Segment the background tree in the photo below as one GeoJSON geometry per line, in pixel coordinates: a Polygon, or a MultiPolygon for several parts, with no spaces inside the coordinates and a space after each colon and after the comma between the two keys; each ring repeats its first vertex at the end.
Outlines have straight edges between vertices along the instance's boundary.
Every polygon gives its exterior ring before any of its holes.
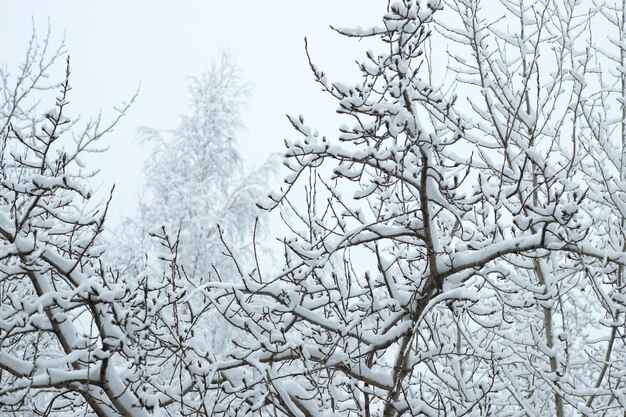
{"type": "MultiPolygon", "coordinates": [[[[576,211],[586,191],[579,181],[586,153],[580,149],[578,119],[586,98],[583,89],[585,72],[590,66],[591,55],[585,49],[593,14],[585,5],[572,2],[543,2],[535,4],[514,1],[500,2],[496,13],[484,9],[480,1],[447,4],[458,20],[452,25],[440,18],[442,34],[456,41],[451,67],[470,105],[466,113],[473,121],[473,128],[477,135],[488,138],[501,150],[504,159],[483,159],[494,171],[510,168],[514,161],[522,161],[526,169],[521,172],[531,193],[524,194],[522,186],[517,188],[523,218],[528,218],[532,210],[523,204],[528,198],[540,206],[554,197],[542,193],[538,185],[543,181],[550,183],[562,178],[562,188],[553,188],[555,195],[569,191],[579,193],[571,200],[576,211]]],[[[504,345],[515,341],[516,349],[505,350],[510,359],[508,372],[516,389],[516,407],[536,414],[548,410],[559,417],[578,402],[575,391],[580,384],[591,386],[592,374],[578,364],[584,363],[583,346],[592,347],[582,335],[597,326],[596,303],[587,301],[586,293],[589,289],[580,273],[582,265],[563,253],[541,253],[526,259],[508,259],[515,274],[523,280],[499,283],[499,290],[513,297],[501,297],[494,307],[506,315],[508,324],[494,327],[490,337],[504,345]],[[534,300],[527,300],[522,314],[518,305],[520,286],[534,300]],[[576,320],[577,326],[570,326],[570,319],[576,320]],[[524,368],[534,371],[519,373],[524,368]]],[[[494,400],[494,411],[499,412],[512,408],[508,399],[512,389],[501,391],[506,398],[494,400]]],[[[539,226],[524,222],[515,224],[537,230],[539,226]]]]}
{"type": "Polygon", "coordinates": [[[239,157],[226,141],[237,101],[227,101],[230,85],[217,89],[229,66],[223,60],[192,95],[196,110],[169,139],[152,132],[154,185],[143,211],[163,210],[137,226],[160,225],[149,243],[139,237],[129,246],[140,256],[104,258],[103,225],[107,204],[92,209],[87,172],[78,155],[91,150],[111,126],[95,121],[80,130],[66,118],[69,68],[54,109],[41,116],[24,104],[60,52],[46,59],[46,48],[33,43],[16,81],[4,74],[0,194],[0,412],[15,415],[94,414],[100,417],[211,415],[348,416],[623,415],[626,404],[624,393],[624,206],[624,7],[620,4],[585,4],[570,0],[502,1],[487,14],[476,0],[445,2],[405,0],[390,3],[380,25],[364,29],[333,28],[344,37],[380,41],[358,64],[361,81],[353,85],[333,82],[310,60],[315,81],[338,102],[337,111],[348,120],[335,137],[322,136],[299,117],[288,117],[301,139],[287,142],[285,186],[260,204],[266,208],[281,207],[289,234],[283,239],[281,271],[267,272],[238,253],[238,234],[214,226],[216,215],[238,226],[245,223],[226,209],[240,203],[240,189],[259,190],[242,176],[222,188],[227,204],[198,209],[203,199],[186,206],[183,190],[200,193],[239,157]],[[233,348],[221,351],[209,342],[217,312],[230,327],[233,348]],[[610,27],[614,36],[610,48],[596,47],[593,28],[598,24],[610,27]],[[439,77],[441,45],[450,47],[449,77],[439,77]],[[172,168],[171,182],[158,181],[163,166],[172,168]],[[223,161],[212,161],[212,155],[228,155],[223,161]]]}
{"type": "MultiPolygon", "coordinates": [[[[181,116],[179,126],[170,132],[142,127],[138,136],[150,149],[144,165],[142,188],[137,216],[125,219],[112,238],[116,249],[112,254],[115,263],[125,268],[132,266],[131,275],[147,270],[156,277],[171,269],[168,254],[175,249],[176,264],[180,265],[186,288],[190,291],[212,279],[214,265],[224,264],[222,234],[232,244],[240,259],[252,260],[250,247],[254,233],[264,235],[265,221],[257,224],[258,212],[255,203],[265,191],[274,170],[271,159],[256,171],[246,172],[243,159],[238,149],[237,136],[243,126],[241,113],[248,101],[251,87],[241,79],[236,63],[230,55],[224,54],[198,77],[190,77],[187,113],[181,116]]],[[[222,351],[232,335],[217,314],[206,321],[205,333],[207,340],[217,353],[222,351]]],[[[231,281],[236,274],[234,270],[223,270],[222,278],[231,281]]]]}

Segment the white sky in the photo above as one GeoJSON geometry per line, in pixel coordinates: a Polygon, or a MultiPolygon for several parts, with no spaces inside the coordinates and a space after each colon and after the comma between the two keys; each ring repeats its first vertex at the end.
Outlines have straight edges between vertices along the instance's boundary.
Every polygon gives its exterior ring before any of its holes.
{"type": "Polygon", "coordinates": [[[95,116],[101,108],[104,116],[113,114],[111,108],[130,98],[140,85],[139,97],[127,116],[107,139],[111,150],[98,157],[96,164],[103,170],[99,179],[108,187],[115,181],[116,188],[110,221],[132,213],[144,153],[135,140],[136,129],[142,125],[164,130],[175,127],[180,114],[185,112],[186,76],[196,75],[224,50],[230,51],[240,65],[243,78],[253,85],[251,104],[244,113],[245,132],[239,138],[243,155],[252,164],[260,164],[270,152],[283,151],[283,137],[295,137],[284,114],[302,114],[323,133],[332,134],[337,120],[334,115],[335,103],[323,95],[311,76],[305,56],[303,38],[307,35],[312,56],[333,80],[347,80],[358,73],[354,61],[361,56],[355,49],[355,41],[343,38],[330,29],[328,25],[349,26],[377,24],[386,7],[386,1],[375,0],[261,1],[214,1],[117,0],[104,2],[71,0],[60,1],[36,0],[20,2],[4,0],[0,20],[0,61],[13,69],[20,63],[32,32],[33,20],[39,36],[45,35],[49,22],[54,42],[60,41],[65,34],[67,49],[71,57],[72,85],[70,115],[95,116]]]}

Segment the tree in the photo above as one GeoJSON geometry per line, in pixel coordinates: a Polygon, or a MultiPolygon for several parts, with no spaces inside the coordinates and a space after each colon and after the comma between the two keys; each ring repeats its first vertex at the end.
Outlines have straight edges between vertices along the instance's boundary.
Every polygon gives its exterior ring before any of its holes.
{"type": "MultiPolygon", "coordinates": [[[[623,206],[615,176],[605,175],[605,160],[623,154],[611,147],[615,123],[605,114],[611,96],[623,110],[623,94],[607,83],[590,47],[580,50],[574,36],[583,35],[579,43],[592,42],[590,28],[598,12],[569,1],[518,2],[503,0],[500,5],[507,18],[483,16],[479,1],[449,2],[449,12],[435,22],[447,44],[458,43],[467,49],[451,46],[453,86],[463,83],[471,86],[462,90],[433,84],[434,54],[441,51],[431,29],[443,5],[440,1],[392,1],[380,26],[364,29],[333,28],[349,38],[378,38],[384,46],[358,63],[362,81],[354,86],[331,81],[312,61],[311,70],[322,89],[338,101],[337,111],[353,123],[342,127],[337,139],[321,136],[300,117],[288,118],[303,140],[288,143],[284,164],[292,171],[280,192],[271,194],[264,208],[285,207],[294,212],[290,235],[284,239],[284,269],[275,275],[241,274],[242,283],[207,286],[212,303],[232,324],[252,335],[220,368],[225,381],[221,412],[237,415],[256,413],[302,416],[325,414],[398,416],[403,415],[593,415],[595,409],[618,414],[626,405],[621,389],[623,366],[608,359],[625,348],[616,336],[622,323],[623,288],[621,274],[624,261],[621,215],[609,207],[623,206]],[[587,335],[602,323],[609,326],[608,346],[587,335]],[[584,89],[596,74],[602,79],[594,93],[584,89]],[[616,239],[606,246],[599,237],[613,229],[616,239]],[[306,205],[298,205],[298,189],[305,190],[306,205]],[[512,18],[519,21],[519,30],[511,31],[512,18]]],[[[613,8],[599,10],[623,31],[623,22],[613,8]]],[[[611,168],[621,172],[620,158],[611,168]]]]}
{"type": "Polygon", "coordinates": [[[107,242],[102,237],[108,202],[95,203],[88,181],[94,175],[80,159],[85,153],[101,151],[100,142],[129,108],[130,104],[123,105],[110,123],[97,119],[87,121],[82,128],[68,117],[70,84],[69,58],[63,83],[49,88],[43,83],[54,64],[64,53],[63,46],[51,53],[47,37],[41,45],[33,35],[25,61],[15,79],[3,71],[0,176],[0,410],[3,415],[23,416],[42,415],[48,416],[93,415],[100,417],[135,417],[153,415],[211,415],[208,387],[217,383],[206,373],[215,356],[206,345],[207,328],[199,325],[211,311],[202,308],[204,295],[191,293],[186,274],[178,262],[178,244],[166,234],[159,236],[163,249],[160,254],[168,268],[144,271],[140,275],[122,274],[133,269],[131,265],[107,265],[108,259],[104,255],[107,242]],[[39,116],[38,105],[26,107],[36,93],[58,89],[55,107],[39,116]]]}

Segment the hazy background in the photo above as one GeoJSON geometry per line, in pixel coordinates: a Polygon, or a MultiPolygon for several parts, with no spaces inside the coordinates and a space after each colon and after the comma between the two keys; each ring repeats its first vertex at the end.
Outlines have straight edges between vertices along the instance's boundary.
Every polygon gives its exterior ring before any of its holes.
{"type": "MultiPolygon", "coordinates": [[[[295,136],[284,114],[304,114],[308,122],[325,134],[333,134],[338,122],[334,112],[336,103],[322,93],[313,80],[306,58],[303,39],[307,35],[311,54],[318,65],[328,73],[331,80],[355,80],[358,73],[354,61],[362,55],[355,49],[356,41],[343,38],[330,29],[328,25],[351,26],[377,24],[387,2],[370,0],[321,0],[313,2],[279,1],[213,1],[117,0],[104,2],[71,0],[14,2],[3,0],[0,18],[0,62],[15,70],[22,60],[34,26],[41,39],[50,27],[54,47],[64,38],[71,61],[70,115],[95,116],[101,109],[105,118],[114,114],[111,108],[129,99],[139,87],[139,96],[127,115],[107,139],[110,149],[92,162],[103,171],[95,184],[103,192],[115,182],[116,188],[110,220],[114,222],[122,216],[132,214],[139,185],[139,177],[145,152],[135,139],[137,127],[146,126],[158,129],[171,129],[177,125],[179,115],[185,113],[186,77],[198,74],[224,51],[230,52],[237,60],[243,78],[253,86],[250,105],[244,112],[245,131],[239,137],[240,149],[250,166],[259,166],[271,152],[282,152],[283,138],[295,136]]],[[[54,103],[42,103],[42,112],[54,103]]],[[[58,61],[58,69],[63,70],[63,61],[58,61]]]]}

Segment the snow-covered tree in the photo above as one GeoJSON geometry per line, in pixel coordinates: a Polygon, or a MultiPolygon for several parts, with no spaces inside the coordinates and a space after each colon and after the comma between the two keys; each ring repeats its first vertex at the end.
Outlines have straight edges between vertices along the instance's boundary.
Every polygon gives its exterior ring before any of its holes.
{"type": "MultiPolygon", "coordinates": [[[[169,255],[163,258],[163,249],[167,255],[175,251],[175,263],[181,267],[181,285],[190,291],[216,278],[212,266],[222,264],[222,279],[230,280],[237,275],[234,270],[224,270],[231,266],[223,252],[223,237],[232,244],[241,259],[252,260],[250,246],[254,236],[263,236],[265,222],[256,222],[260,213],[256,207],[256,201],[265,193],[274,169],[270,161],[257,170],[247,173],[236,139],[243,126],[241,113],[248,101],[250,88],[240,77],[237,65],[229,54],[224,54],[198,77],[190,78],[188,93],[188,106],[175,130],[165,132],[147,128],[140,129],[140,138],[150,149],[145,161],[139,209],[136,216],[124,219],[122,226],[115,232],[113,241],[116,249],[113,253],[116,264],[121,265],[125,275],[148,271],[153,276],[158,277],[171,268],[169,255]]],[[[215,355],[225,350],[233,333],[216,312],[207,318],[203,325],[196,326],[196,332],[203,332],[215,355]]]]}
{"type": "MultiPolygon", "coordinates": [[[[615,144],[616,120],[602,114],[613,106],[623,109],[623,94],[604,79],[587,92],[586,85],[603,72],[596,65],[590,28],[599,9],[623,31],[623,22],[613,8],[587,9],[577,1],[502,1],[486,12],[476,0],[445,2],[405,0],[391,2],[380,26],[362,29],[333,28],[352,39],[378,38],[383,45],[358,63],[362,81],[352,85],[329,81],[327,75],[311,61],[315,81],[338,102],[337,111],[350,121],[332,138],[318,134],[301,116],[289,118],[303,139],[288,143],[284,164],[292,171],[281,191],[271,194],[264,206],[291,209],[290,235],[285,238],[283,271],[275,274],[242,274],[242,283],[209,285],[208,296],[229,322],[252,335],[222,364],[224,383],[220,413],[239,415],[264,412],[293,416],[336,415],[458,415],[593,415],[597,411],[619,416],[624,410],[621,362],[607,364],[623,323],[621,271],[625,260],[620,214],[612,215],[624,196],[614,174],[603,178],[605,161],[622,152],[597,145],[615,144]],[[446,70],[435,66],[446,46],[449,50],[452,80],[432,81],[446,70]],[[617,236],[608,247],[601,239],[608,232],[617,236]]],[[[623,65],[611,68],[608,73],[622,77],[623,65]]],[[[621,157],[615,160],[613,170],[621,172],[621,157]]]]}
{"type": "Polygon", "coordinates": [[[70,85],[69,58],[64,82],[50,87],[46,78],[55,61],[64,54],[63,47],[53,50],[47,38],[42,42],[34,35],[30,42],[26,58],[15,75],[5,69],[1,71],[0,154],[0,414],[5,415],[30,416],[88,411],[101,417],[146,415],[136,405],[140,402],[120,376],[114,360],[115,351],[124,349],[123,339],[128,335],[115,304],[129,294],[102,271],[100,259],[104,249],[99,242],[108,203],[94,204],[88,181],[94,173],[81,160],[86,153],[99,150],[100,138],[112,129],[129,106],[123,106],[110,123],[99,119],[88,120],[81,127],[68,118],[70,85]],[[42,91],[59,91],[54,105],[49,111],[42,111],[38,98],[42,91]]]}
{"type": "Polygon", "coordinates": [[[190,78],[188,93],[188,108],[180,118],[180,124],[174,130],[165,132],[143,127],[138,136],[150,149],[145,161],[138,217],[126,220],[123,229],[137,229],[130,243],[126,244],[123,252],[140,260],[153,247],[147,234],[163,227],[169,234],[179,234],[179,256],[190,279],[199,280],[206,279],[217,254],[221,252],[217,224],[228,232],[230,239],[242,242],[249,240],[256,220],[255,200],[267,179],[263,171],[246,175],[243,160],[238,148],[237,135],[243,127],[241,112],[248,100],[250,87],[240,78],[238,69],[231,55],[223,53],[220,59],[198,77],[190,78]]]}
{"type": "Polygon", "coordinates": [[[154,237],[160,240],[160,261],[166,268],[143,269],[133,276],[129,273],[134,267],[118,259],[118,264],[107,264],[112,257],[103,256],[108,243],[102,236],[108,201],[95,202],[88,182],[94,174],[81,159],[87,152],[102,151],[101,141],[129,107],[124,105],[110,123],[98,118],[82,124],[69,118],[70,103],[69,60],[63,83],[49,87],[47,78],[56,61],[64,54],[63,48],[51,52],[47,37],[41,45],[34,36],[25,61],[14,76],[2,71],[0,129],[1,138],[0,157],[0,415],[31,417],[35,415],[120,417],[212,415],[213,388],[219,381],[209,373],[216,356],[207,342],[207,316],[214,318],[202,293],[194,293],[178,257],[180,241],[165,234],[154,237]],[[54,108],[42,113],[37,99],[58,90],[54,108]]]}

